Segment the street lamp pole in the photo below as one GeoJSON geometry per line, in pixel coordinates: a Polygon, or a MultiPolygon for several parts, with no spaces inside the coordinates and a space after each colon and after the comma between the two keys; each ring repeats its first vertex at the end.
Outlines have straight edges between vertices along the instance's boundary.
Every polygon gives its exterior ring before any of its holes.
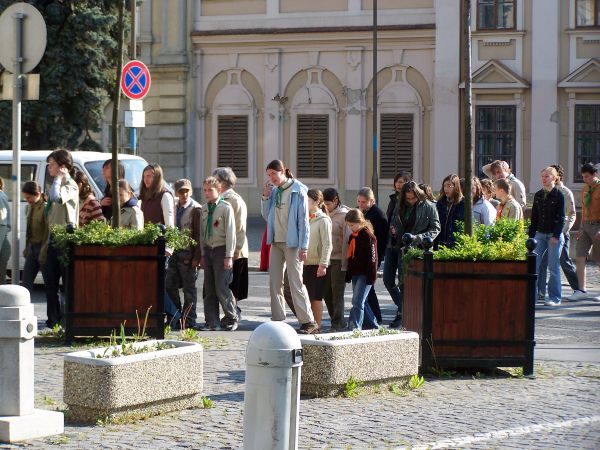
{"type": "Polygon", "coordinates": [[[464,231],[466,235],[473,235],[473,216],[472,212],[473,208],[472,196],[473,156],[472,129],[472,82],[471,67],[472,63],[471,52],[471,0],[464,0],[464,16],[463,33],[464,45],[463,49],[464,55],[464,75],[465,79],[464,100],[465,134],[464,132],[465,158],[465,224],[464,231]]]}
{"type": "Polygon", "coordinates": [[[372,149],[373,151],[372,155],[373,159],[372,182],[372,188],[376,202],[378,199],[378,186],[379,182],[378,171],[378,141],[377,94],[378,90],[377,85],[377,0],[373,0],[373,103],[372,108],[373,112],[372,121],[372,149]]]}

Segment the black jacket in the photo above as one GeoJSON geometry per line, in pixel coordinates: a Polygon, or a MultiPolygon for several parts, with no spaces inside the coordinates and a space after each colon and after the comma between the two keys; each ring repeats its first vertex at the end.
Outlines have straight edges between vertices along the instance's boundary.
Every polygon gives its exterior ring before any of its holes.
{"type": "Polygon", "coordinates": [[[362,228],[358,233],[356,237],[352,234],[349,239],[349,244],[355,239],[355,245],[354,256],[348,259],[348,263],[345,281],[350,283],[352,276],[365,275],[367,279],[367,284],[373,285],[376,281],[378,264],[377,263],[377,241],[375,236],[366,228],[362,228]]]}
{"type": "Polygon", "coordinates": [[[543,189],[539,190],[535,195],[532,209],[531,222],[529,228],[529,236],[534,237],[536,232],[545,233],[547,234],[552,233],[558,240],[561,236],[565,220],[565,206],[563,194],[555,187],[546,195],[543,189]]]}
{"type": "Polygon", "coordinates": [[[380,264],[383,260],[385,255],[385,249],[387,244],[389,228],[387,219],[384,213],[377,205],[373,205],[364,215],[367,220],[372,224],[377,242],[378,261],[380,264]]]}
{"type": "Polygon", "coordinates": [[[392,222],[392,217],[398,201],[398,194],[399,193],[395,192],[389,196],[390,200],[390,201],[387,208],[386,215],[389,224],[393,223],[392,222]]]}

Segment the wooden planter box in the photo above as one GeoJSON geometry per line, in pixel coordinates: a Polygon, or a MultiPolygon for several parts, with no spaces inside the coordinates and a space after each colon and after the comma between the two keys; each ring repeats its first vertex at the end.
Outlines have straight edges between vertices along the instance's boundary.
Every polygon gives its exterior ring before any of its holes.
{"type": "MultiPolygon", "coordinates": [[[[303,364],[301,374],[301,394],[316,397],[324,397],[340,395],[344,392],[345,385],[351,377],[367,386],[406,381],[413,375],[418,373],[419,337],[416,333],[408,332],[387,335],[340,339],[338,338],[351,336],[352,332],[302,336],[303,364]]],[[[370,331],[364,331],[365,335],[370,331]]]]}
{"type": "Polygon", "coordinates": [[[67,291],[65,336],[68,343],[76,336],[108,336],[114,330],[119,330],[121,324],[126,321],[126,329],[128,333],[138,332],[137,325],[136,310],[141,323],[150,307],[146,332],[150,336],[160,339],[164,338],[164,291],[165,269],[164,238],[159,238],[157,245],[151,246],[147,245],[115,247],[93,245],[71,246],[68,269],[66,280],[67,291]]]}
{"type": "MultiPolygon", "coordinates": [[[[69,407],[69,419],[76,422],[95,423],[99,419],[153,415],[175,410],[190,408],[196,405],[203,388],[203,348],[200,344],[180,341],[161,341],[175,346],[175,348],[112,358],[99,358],[95,356],[104,354],[106,347],[66,354],[64,358],[64,401],[69,407]]],[[[136,346],[150,345],[158,341],[149,341],[132,344],[136,346]]]]}
{"type": "Polygon", "coordinates": [[[425,368],[434,367],[522,367],[526,375],[533,375],[536,267],[535,254],[529,253],[526,261],[491,262],[487,261],[433,261],[432,252],[426,252],[423,260],[413,260],[410,264],[404,281],[404,299],[403,324],[406,329],[417,332],[421,338],[421,366],[425,368]]]}

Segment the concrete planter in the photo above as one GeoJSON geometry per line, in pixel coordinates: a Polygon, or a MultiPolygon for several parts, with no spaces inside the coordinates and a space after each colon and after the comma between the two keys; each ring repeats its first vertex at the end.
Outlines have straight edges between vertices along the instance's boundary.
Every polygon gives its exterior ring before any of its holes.
{"type": "Polygon", "coordinates": [[[203,348],[200,344],[178,341],[164,340],[166,341],[150,341],[135,343],[135,347],[161,342],[172,344],[175,348],[121,357],[99,359],[95,356],[104,354],[106,348],[99,348],[71,353],[64,356],[64,401],[69,407],[70,420],[86,423],[95,423],[98,419],[115,418],[131,415],[153,415],[165,412],[189,408],[196,405],[203,388],[203,348]]]}
{"type": "Polygon", "coordinates": [[[337,333],[317,335],[301,336],[303,352],[303,365],[301,375],[301,395],[322,397],[339,395],[343,393],[345,385],[350,378],[363,382],[365,387],[381,384],[405,381],[418,372],[419,344],[419,335],[413,332],[402,332],[395,334],[369,336],[373,332],[363,331],[363,337],[352,337],[352,332],[337,333]]]}

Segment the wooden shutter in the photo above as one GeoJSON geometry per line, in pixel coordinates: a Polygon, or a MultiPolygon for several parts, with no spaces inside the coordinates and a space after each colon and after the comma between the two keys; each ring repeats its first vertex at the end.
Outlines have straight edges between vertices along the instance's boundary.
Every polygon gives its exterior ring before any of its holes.
{"type": "Polygon", "coordinates": [[[248,178],[248,115],[218,115],[218,138],[217,147],[218,159],[217,163],[219,167],[231,167],[238,178],[248,178]]]}
{"type": "Polygon", "coordinates": [[[328,131],[329,115],[314,114],[297,116],[297,153],[296,170],[299,178],[329,178],[329,135],[328,131]]]}
{"type": "Polygon", "coordinates": [[[380,127],[381,144],[380,149],[380,174],[381,178],[392,178],[401,170],[413,173],[413,114],[381,114],[380,118],[381,122],[380,127]]]}

